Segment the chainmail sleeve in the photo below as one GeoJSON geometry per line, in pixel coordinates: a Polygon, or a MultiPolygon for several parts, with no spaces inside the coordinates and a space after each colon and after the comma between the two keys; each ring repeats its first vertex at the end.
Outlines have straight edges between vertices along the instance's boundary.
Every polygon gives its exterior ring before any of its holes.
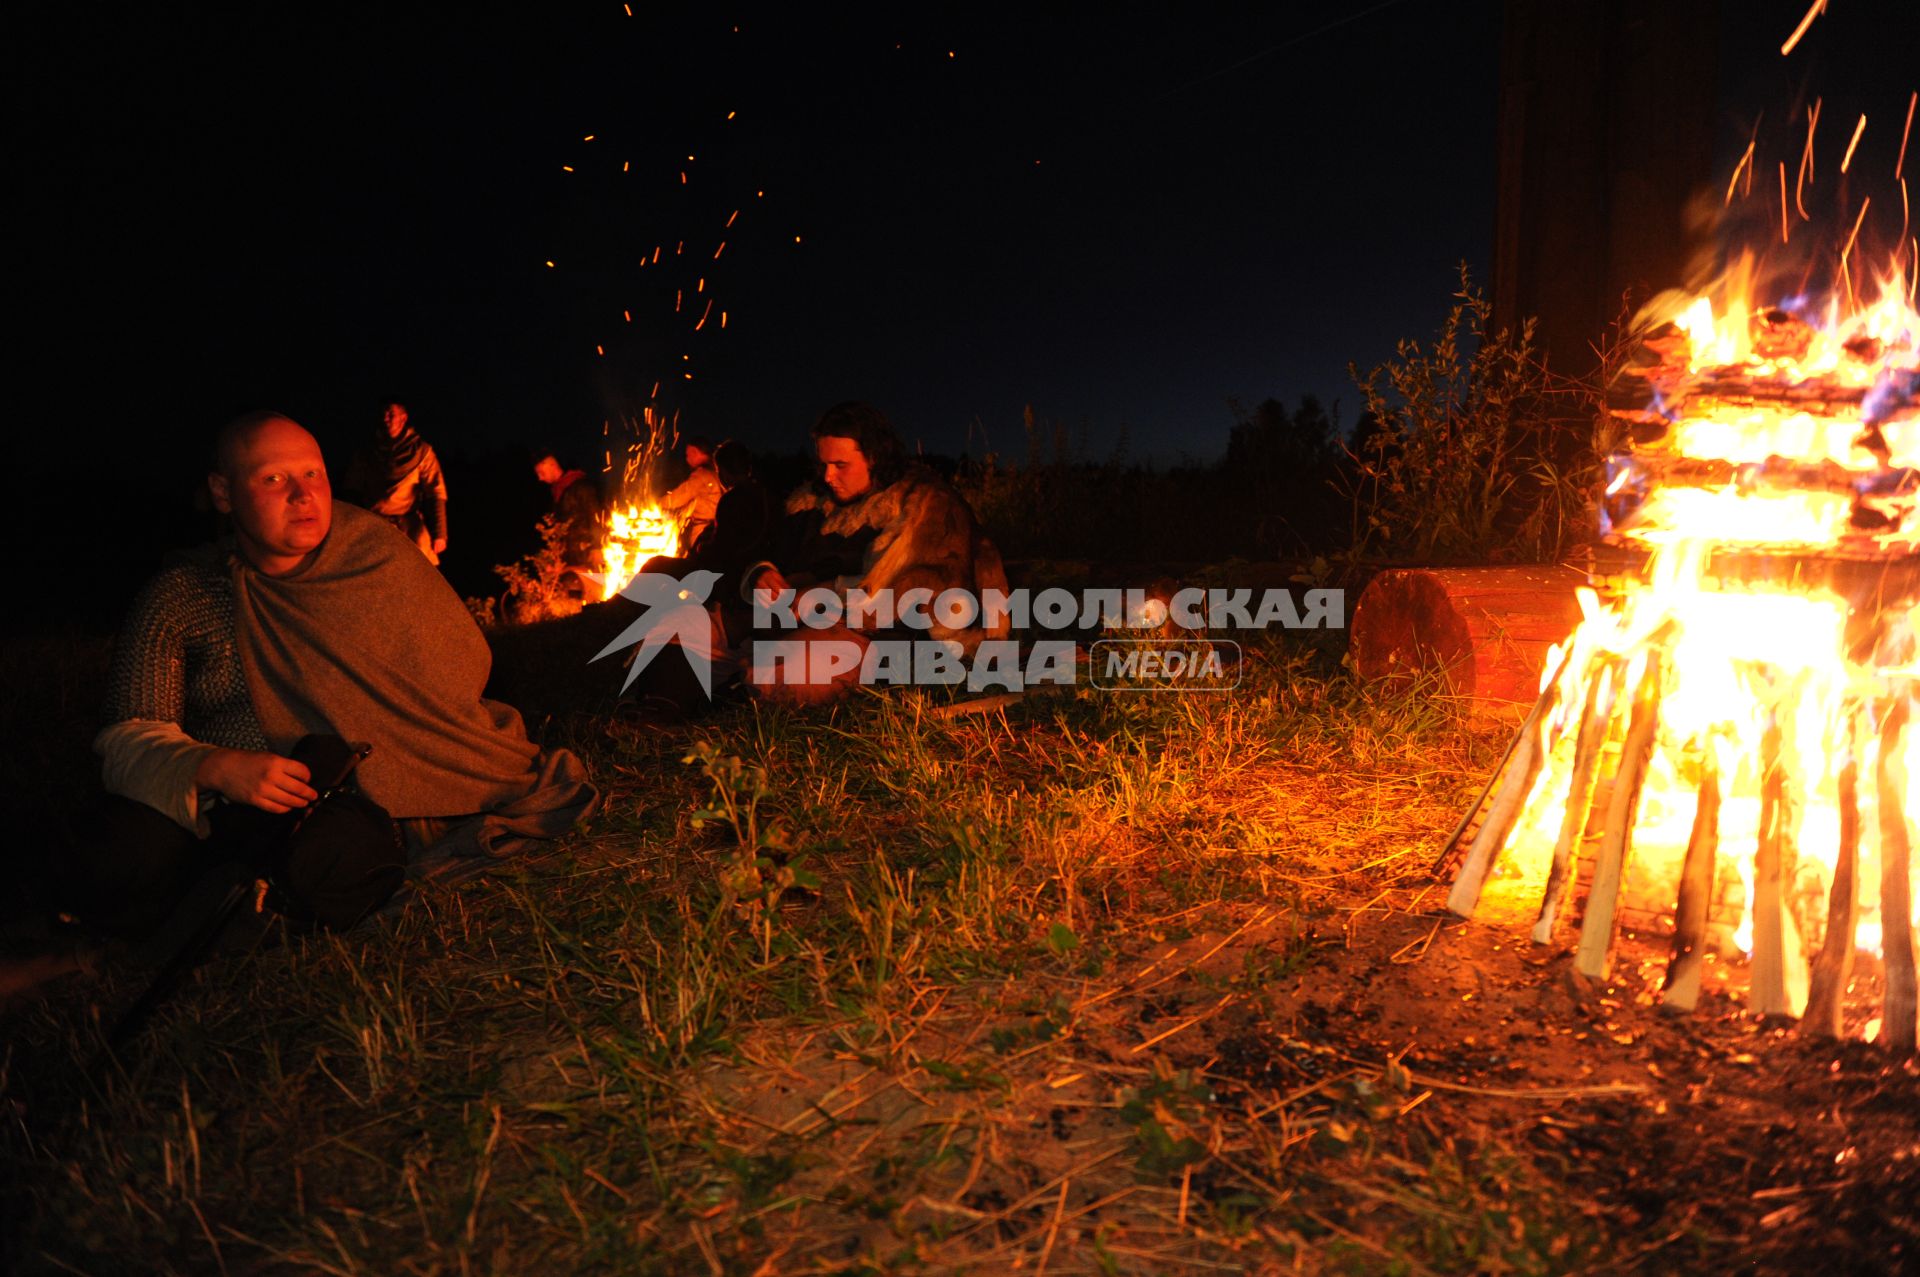
{"type": "Polygon", "coordinates": [[[232,586],[223,561],[208,555],[165,567],[139,592],[115,641],[104,709],[108,725],[132,720],[175,723],[197,742],[236,749],[263,750],[268,747],[255,715],[235,641],[232,586]]]}

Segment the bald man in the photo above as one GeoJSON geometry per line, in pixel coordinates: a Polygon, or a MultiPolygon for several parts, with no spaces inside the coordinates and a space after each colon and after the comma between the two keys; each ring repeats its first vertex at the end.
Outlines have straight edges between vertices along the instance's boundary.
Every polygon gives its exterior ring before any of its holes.
{"type": "Polygon", "coordinates": [[[361,862],[382,859],[379,838],[473,856],[499,855],[562,831],[597,806],[597,795],[571,753],[541,751],[527,740],[515,710],[482,698],[491,656],[463,603],[408,539],[382,518],[333,499],[324,458],[314,437],[284,414],[260,411],[231,422],[217,437],[208,487],[214,506],[231,519],[232,537],[176,558],[142,589],[115,643],[104,727],[95,739],[109,799],[76,858],[71,910],[109,930],[135,936],[153,930],[197,881],[273,829],[289,829],[315,808],[318,778],[293,754],[304,739],[335,737],[373,747],[356,774],[354,846],[319,848],[310,859],[341,862],[333,882],[318,882],[314,911],[321,922],[346,926],[398,887],[392,874],[361,862]]]}

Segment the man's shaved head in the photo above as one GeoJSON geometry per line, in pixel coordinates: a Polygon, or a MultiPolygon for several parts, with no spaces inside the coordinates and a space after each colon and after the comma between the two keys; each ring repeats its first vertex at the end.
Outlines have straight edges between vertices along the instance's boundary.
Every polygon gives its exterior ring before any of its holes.
{"type": "Polygon", "coordinates": [[[252,565],[269,575],[281,575],[302,565],[327,537],[333,519],[331,490],[320,446],[310,433],[282,413],[256,411],[227,424],[216,438],[214,471],[207,477],[214,508],[231,516],[239,550],[252,565]]]}
{"type": "Polygon", "coordinates": [[[271,410],[257,410],[235,418],[222,427],[215,438],[211,460],[213,473],[233,479],[235,468],[246,448],[264,427],[273,422],[285,422],[298,428],[299,424],[286,414],[271,410]]]}

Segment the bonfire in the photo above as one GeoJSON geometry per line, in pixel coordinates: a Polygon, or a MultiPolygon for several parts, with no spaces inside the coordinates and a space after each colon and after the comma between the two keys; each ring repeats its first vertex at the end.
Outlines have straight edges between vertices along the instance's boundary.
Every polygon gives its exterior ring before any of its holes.
{"type": "MultiPolygon", "coordinates": [[[[657,556],[672,556],[681,552],[679,523],[658,503],[658,494],[651,486],[661,458],[672,451],[678,428],[678,414],[664,415],[648,404],[637,417],[622,422],[631,439],[627,445],[617,488],[622,495],[610,501],[603,517],[598,554],[602,567],[587,580],[597,602],[613,599],[647,561],[657,556]]],[[[613,452],[606,454],[606,471],[613,471],[613,452]]]]}
{"type": "Polygon", "coordinates": [[[1914,1046],[1916,1026],[1911,840],[1915,609],[1920,593],[1914,501],[1920,482],[1920,332],[1909,283],[1895,273],[1871,303],[1756,302],[1752,262],[1743,261],[1713,294],[1689,300],[1650,330],[1614,410],[1629,443],[1609,460],[1594,587],[1579,592],[1583,619],[1567,642],[1549,652],[1540,697],[1489,792],[1448,901],[1454,913],[1471,917],[1496,858],[1541,894],[1532,939],[1551,943],[1582,866],[1591,873],[1573,964],[1582,978],[1609,978],[1621,891],[1671,901],[1672,950],[1662,997],[1675,1010],[1694,1007],[1715,915],[1750,959],[1749,1008],[1837,1036],[1857,949],[1885,961],[1885,999],[1877,1036],[1900,1050],[1914,1046]]]}
{"type": "Polygon", "coordinates": [[[600,600],[613,599],[647,561],[656,556],[677,554],[679,546],[678,526],[656,502],[643,503],[630,501],[609,507],[599,552],[604,566],[597,582],[600,600]]]}

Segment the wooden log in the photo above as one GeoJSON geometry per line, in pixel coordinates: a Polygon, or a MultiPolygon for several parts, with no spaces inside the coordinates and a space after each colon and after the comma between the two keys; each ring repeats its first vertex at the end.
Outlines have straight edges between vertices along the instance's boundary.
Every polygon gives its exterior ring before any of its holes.
{"type": "Polygon", "coordinates": [[[1470,809],[1465,812],[1435,859],[1431,872],[1436,879],[1444,878],[1449,871],[1458,879],[1467,854],[1461,851],[1461,843],[1467,831],[1486,808],[1489,800],[1499,788],[1509,765],[1522,743],[1533,739],[1543,718],[1558,701],[1562,681],[1571,652],[1562,656],[1560,663],[1539,695],[1532,710],[1510,740],[1498,763],[1470,809]]]}
{"type": "Polygon", "coordinates": [[[1611,795],[1574,962],[1574,971],[1582,977],[1604,980],[1610,975],[1617,903],[1641,792],[1658,727],[1664,663],[1659,648],[1649,652],[1640,684],[1635,690],[1631,717],[1611,795]]]}
{"type": "MultiPolygon", "coordinates": [[[[1858,378],[1834,373],[1804,378],[1788,383],[1754,374],[1742,365],[1694,371],[1683,364],[1624,369],[1627,383],[1608,393],[1609,402],[1638,407],[1650,402],[1657,392],[1668,416],[1704,417],[1729,408],[1777,407],[1828,418],[1860,421],[1865,415],[1865,401],[1869,387],[1858,378]]],[[[1920,389],[1894,389],[1891,397],[1883,391],[1875,406],[1876,418],[1882,421],[1920,405],[1920,389]]]]}
{"type": "Polygon", "coordinates": [[[1554,926],[1572,881],[1577,846],[1587,826],[1601,754],[1609,736],[1621,669],[1615,661],[1601,660],[1588,671],[1587,691],[1578,728],[1579,732],[1565,810],[1532,940],[1539,944],[1551,943],[1554,926]]]}
{"type": "Polygon", "coordinates": [[[1715,877],[1721,793],[1718,765],[1710,738],[1705,745],[1696,810],[1682,868],[1675,915],[1675,931],[1662,993],[1662,1007],[1678,1012],[1694,1010],[1697,1004],[1701,980],[1708,917],[1715,877]]]}
{"type": "Polygon", "coordinates": [[[1581,617],[1575,591],[1586,582],[1584,574],[1574,569],[1551,565],[1479,568],[1387,570],[1374,578],[1362,593],[1352,615],[1350,647],[1354,668],[1361,678],[1372,681],[1438,676],[1471,713],[1517,714],[1536,701],[1548,647],[1569,637],[1581,617]]]}
{"type": "MultiPolygon", "coordinates": [[[[1840,838],[1830,896],[1827,923],[1823,943],[1812,969],[1808,1000],[1800,1030],[1813,1035],[1836,1038],[1843,1036],[1844,999],[1853,971],[1858,913],[1858,868],[1859,826],[1857,762],[1850,756],[1839,773],[1837,782],[1840,828],[1840,838]]],[[[1854,723],[1848,719],[1848,746],[1851,751],[1854,723]]]]}
{"type": "Polygon", "coordinates": [[[1780,727],[1770,724],[1762,735],[1761,756],[1760,828],[1754,863],[1753,945],[1748,1006],[1753,1014],[1798,1017],[1804,1012],[1808,990],[1804,951],[1787,899],[1788,867],[1793,859],[1798,807],[1789,792],[1781,751],[1780,727]]]}
{"type": "Polygon", "coordinates": [[[1558,693],[1558,681],[1539,694],[1535,707],[1520,730],[1498,790],[1490,808],[1465,857],[1448,896],[1448,909],[1462,918],[1472,917],[1494,858],[1518,816],[1543,759],[1540,741],[1540,722],[1558,693]]]}
{"type": "Polygon", "coordinates": [[[1916,968],[1910,871],[1911,842],[1906,811],[1907,771],[1901,754],[1910,711],[1905,696],[1896,699],[1883,716],[1876,781],[1880,834],[1882,951],[1885,970],[1885,986],[1879,1042],[1893,1051],[1911,1053],[1916,1048],[1916,968]]]}

